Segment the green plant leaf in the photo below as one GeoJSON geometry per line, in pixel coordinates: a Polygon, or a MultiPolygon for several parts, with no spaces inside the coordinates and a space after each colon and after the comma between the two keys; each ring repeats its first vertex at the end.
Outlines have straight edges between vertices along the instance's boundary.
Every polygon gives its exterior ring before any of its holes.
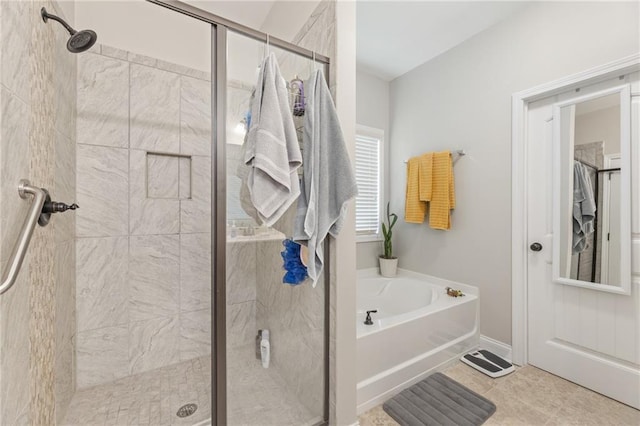
{"type": "Polygon", "coordinates": [[[398,215],[394,213],[390,213],[390,202],[387,202],[386,209],[386,224],[384,220],[382,222],[382,230],[384,237],[384,258],[393,258],[392,245],[392,229],[395,225],[397,221],[398,215]]]}
{"type": "Polygon", "coordinates": [[[390,215],[393,217],[393,221],[391,223],[389,229],[393,228],[393,227],[397,221],[398,217],[395,213],[390,215]]]}

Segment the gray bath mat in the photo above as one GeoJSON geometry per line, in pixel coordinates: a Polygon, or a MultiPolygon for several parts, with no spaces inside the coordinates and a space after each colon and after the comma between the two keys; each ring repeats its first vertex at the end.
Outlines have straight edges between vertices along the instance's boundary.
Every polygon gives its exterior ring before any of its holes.
{"type": "Polygon", "coordinates": [[[403,391],[388,401],[384,403],[383,408],[388,414],[402,426],[421,426],[428,425],[475,426],[483,424],[496,410],[495,404],[441,373],[436,373],[403,391]]]}

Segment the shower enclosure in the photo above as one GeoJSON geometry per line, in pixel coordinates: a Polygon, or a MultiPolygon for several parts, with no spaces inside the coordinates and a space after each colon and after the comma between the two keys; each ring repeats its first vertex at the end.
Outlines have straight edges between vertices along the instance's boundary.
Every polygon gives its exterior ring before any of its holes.
{"type": "MultiPolygon", "coordinates": [[[[55,274],[50,295],[37,295],[25,273],[0,300],[2,335],[0,339],[0,423],[95,424],[278,424],[324,424],[328,417],[328,280],[322,277],[314,289],[308,282],[298,286],[283,284],[282,241],[291,234],[292,218],[289,214],[272,229],[260,225],[244,211],[241,193],[242,150],[249,106],[260,63],[268,52],[275,53],[285,80],[306,79],[315,68],[323,67],[329,76],[329,58],[177,1],[154,0],[146,2],[78,2],[73,25],[94,30],[99,40],[89,50],[73,55],[64,49],[69,34],[63,28],[32,19],[41,13],[36,3],[1,2],[2,31],[16,27],[16,35],[0,40],[3,50],[17,50],[17,37],[32,37],[23,44],[50,43],[53,52],[42,65],[26,51],[24,61],[55,68],[54,78],[2,84],[2,212],[8,211],[14,177],[30,178],[35,186],[48,186],[53,198],[80,205],[76,212],[52,217],[52,227],[34,230],[35,249],[46,234],[56,241],[55,274]],[[27,154],[4,140],[6,123],[25,115],[20,134],[12,126],[10,135],[16,138],[33,131],[23,86],[42,87],[44,81],[53,81],[57,96],[55,106],[65,125],[55,129],[55,162],[60,172],[41,182],[26,165],[23,170],[7,164],[7,158],[27,159],[27,154]],[[33,371],[40,359],[37,344],[49,339],[51,387],[41,391],[33,371]],[[270,330],[270,362],[265,369],[255,349],[259,330],[270,330]],[[41,298],[51,304],[51,315],[30,320],[41,298]],[[19,326],[7,332],[9,316],[27,319],[23,330],[19,326]],[[40,334],[35,323],[54,319],[49,335],[40,334]],[[39,414],[43,400],[53,403],[46,415],[39,414]]],[[[330,40],[322,23],[333,18],[332,3],[323,1],[297,37],[330,40]]],[[[9,215],[8,224],[21,221],[29,203],[9,215]]],[[[6,261],[4,240],[12,239],[3,217],[1,258],[6,261]]],[[[47,12],[64,17],[64,8],[55,2],[47,3],[47,12]]],[[[304,116],[294,116],[300,139],[304,116]]],[[[28,255],[24,268],[38,267],[28,255]]]]}
{"type": "MultiPolygon", "coordinates": [[[[221,248],[224,253],[216,252],[216,268],[226,268],[226,285],[216,296],[226,299],[226,370],[222,358],[218,358],[219,371],[226,371],[227,417],[232,424],[318,424],[325,418],[326,327],[328,298],[326,298],[324,278],[314,289],[308,282],[299,286],[283,284],[282,252],[284,239],[292,235],[295,206],[272,228],[261,226],[244,211],[240,176],[243,168],[242,149],[250,101],[260,63],[267,52],[275,53],[283,75],[290,88],[290,107],[294,105],[290,82],[297,78],[306,79],[318,64],[308,58],[238,32],[219,27],[215,30],[219,54],[227,47],[226,74],[226,128],[218,127],[218,138],[225,143],[217,145],[221,159],[224,154],[225,161],[216,165],[226,168],[226,183],[218,179],[216,193],[223,194],[226,190],[226,207],[218,206],[218,221],[223,213],[226,219],[218,222],[217,249],[221,248]],[[257,330],[269,330],[271,362],[268,369],[263,368],[255,353],[257,330]],[[227,257],[223,264],[222,253],[227,257]]],[[[301,143],[304,117],[292,113],[301,143]]],[[[217,274],[216,279],[220,284],[224,278],[217,274]]],[[[222,304],[218,301],[216,309],[222,304]]]]}

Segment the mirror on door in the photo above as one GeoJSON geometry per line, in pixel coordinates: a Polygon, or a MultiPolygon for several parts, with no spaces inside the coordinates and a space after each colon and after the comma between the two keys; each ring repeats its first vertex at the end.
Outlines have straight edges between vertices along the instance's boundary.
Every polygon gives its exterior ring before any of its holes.
{"type": "Polygon", "coordinates": [[[555,281],[562,284],[575,285],[628,294],[630,283],[630,188],[628,184],[630,169],[629,123],[630,119],[628,88],[621,87],[607,92],[573,99],[556,104],[554,111],[555,176],[556,198],[554,208],[557,219],[554,228],[558,230],[554,253],[555,281]]]}

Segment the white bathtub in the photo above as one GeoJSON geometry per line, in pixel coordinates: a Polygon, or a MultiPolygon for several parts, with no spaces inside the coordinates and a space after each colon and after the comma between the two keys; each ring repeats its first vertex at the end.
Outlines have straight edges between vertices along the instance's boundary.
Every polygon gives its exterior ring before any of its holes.
{"type": "Polygon", "coordinates": [[[478,288],[400,269],[396,278],[385,278],[380,276],[376,269],[358,271],[357,294],[357,396],[359,414],[379,404],[402,390],[441,368],[464,353],[477,347],[479,338],[478,288]],[[455,298],[446,295],[445,287],[463,290],[466,296],[455,298]],[[373,325],[364,325],[367,310],[379,310],[372,314],[373,325]]]}

